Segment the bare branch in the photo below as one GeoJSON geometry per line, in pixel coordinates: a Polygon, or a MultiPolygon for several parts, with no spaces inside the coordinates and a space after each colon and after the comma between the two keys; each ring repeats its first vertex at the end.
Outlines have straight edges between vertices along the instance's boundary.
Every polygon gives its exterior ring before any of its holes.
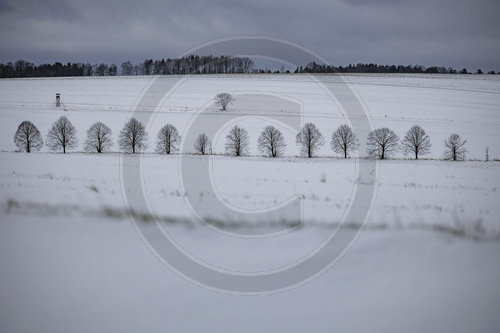
{"type": "Polygon", "coordinates": [[[330,142],[332,150],[337,153],[343,153],[345,159],[347,157],[349,152],[353,152],[357,150],[359,146],[358,138],[357,137],[349,126],[344,124],[344,125],[339,126],[332,136],[331,142],[330,142]]]}
{"type": "Polygon", "coordinates": [[[277,157],[282,155],[284,150],[286,146],[282,133],[277,129],[272,126],[267,126],[263,131],[260,136],[258,140],[258,148],[262,153],[272,157],[277,157]]]}
{"type": "Polygon", "coordinates": [[[147,139],[147,133],[144,126],[140,122],[134,118],[131,118],[125,125],[120,134],[119,139],[119,145],[121,150],[125,152],[129,152],[133,153],[146,149],[147,139]]]}
{"type": "Polygon", "coordinates": [[[169,154],[174,151],[178,149],[178,146],[181,140],[177,130],[173,125],[167,124],[161,128],[158,134],[157,139],[156,151],[159,153],[169,154]]]}
{"type": "Polygon", "coordinates": [[[296,141],[299,147],[301,153],[309,158],[311,158],[314,154],[325,142],[324,138],[320,132],[313,123],[306,123],[305,125],[297,135],[296,137],[296,141]]]}
{"type": "Polygon", "coordinates": [[[100,153],[104,152],[109,151],[112,144],[112,137],[111,139],[112,132],[110,128],[101,122],[95,122],[87,131],[87,138],[85,144],[85,150],[88,152],[95,152],[100,153]]]}
{"type": "Polygon", "coordinates": [[[203,155],[210,153],[207,150],[210,144],[210,142],[207,135],[205,133],[201,133],[197,138],[194,143],[194,148],[196,153],[203,155]]]}
{"type": "Polygon", "coordinates": [[[74,148],[77,144],[76,129],[66,117],[62,116],[53,124],[51,129],[48,134],[47,139],[47,145],[51,150],[56,151],[62,149],[65,154],[67,149],[74,148]]]}
{"type": "Polygon", "coordinates": [[[248,133],[246,130],[235,125],[230,131],[226,137],[226,142],[225,147],[226,153],[236,156],[244,155],[248,152],[248,148],[249,140],[248,133]]]}
{"type": "Polygon", "coordinates": [[[459,160],[464,160],[467,151],[465,147],[467,140],[463,140],[458,134],[452,133],[448,139],[444,141],[445,146],[444,159],[456,161],[459,160]]]}
{"type": "Polygon", "coordinates": [[[26,151],[28,154],[32,151],[36,151],[40,150],[43,146],[43,140],[41,136],[40,132],[34,124],[29,121],[23,121],[18,127],[14,137],[14,142],[19,149],[26,151]]]}
{"type": "Polygon", "coordinates": [[[429,137],[426,133],[424,129],[417,125],[413,125],[410,129],[405,136],[401,143],[402,145],[403,151],[405,155],[410,153],[414,154],[416,160],[421,155],[428,154],[432,145],[429,137]]]}
{"type": "Polygon", "coordinates": [[[215,97],[216,104],[220,106],[222,111],[226,111],[228,106],[234,102],[234,99],[232,95],[228,93],[220,93],[215,97]]]}
{"type": "Polygon", "coordinates": [[[387,128],[381,128],[373,131],[369,134],[367,141],[367,151],[370,156],[375,158],[383,159],[391,157],[393,153],[397,150],[398,146],[399,139],[397,135],[391,130],[387,128]]]}

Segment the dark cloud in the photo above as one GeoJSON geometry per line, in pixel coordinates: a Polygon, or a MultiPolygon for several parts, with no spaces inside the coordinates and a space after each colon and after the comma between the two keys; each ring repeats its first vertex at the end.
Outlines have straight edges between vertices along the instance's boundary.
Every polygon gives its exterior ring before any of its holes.
{"type": "Polygon", "coordinates": [[[50,1],[28,0],[0,0],[0,61],[4,62],[24,58],[35,62],[78,61],[117,63],[128,59],[138,61],[148,57],[173,57],[201,43],[217,38],[235,35],[262,35],[282,38],[298,43],[320,54],[334,64],[346,64],[352,62],[365,62],[434,65],[500,70],[500,21],[497,16],[500,11],[500,2],[495,0],[420,0],[312,0],[308,1],[284,0],[271,1],[267,0],[240,1],[220,0],[167,0],[144,0],[140,1],[122,0],[54,0],[50,1]]]}

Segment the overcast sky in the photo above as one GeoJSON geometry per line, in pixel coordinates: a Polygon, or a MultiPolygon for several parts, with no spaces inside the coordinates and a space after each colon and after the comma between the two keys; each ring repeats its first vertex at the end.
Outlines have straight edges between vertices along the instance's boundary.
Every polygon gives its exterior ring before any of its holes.
{"type": "Polygon", "coordinates": [[[472,70],[500,70],[500,0],[276,0],[167,0],[110,0],[0,0],[0,63],[24,59],[37,63],[58,61],[120,63],[125,60],[137,62],[147,58],[174,57],[193,47],[213,39],[237,35],[261,35],[286,39],[303,46],[322,56],[335,65],[362,62],[373,62],[381,64],[412,64],[450,66],[472,70]]]}

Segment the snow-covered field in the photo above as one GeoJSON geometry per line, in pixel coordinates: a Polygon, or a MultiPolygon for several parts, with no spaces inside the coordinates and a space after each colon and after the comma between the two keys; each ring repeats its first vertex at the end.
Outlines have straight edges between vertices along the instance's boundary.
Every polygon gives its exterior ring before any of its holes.
{"type": "MultiPolygon", "coordinates": [[[[201,331],[244,332],[267,331],[369,331],[497,332],[500,326],[500,161],[484,162],[484,147],[489,146],[490,159],[500,158],[500,77],[489,75],[351,75],[345,77],[361,101],[374,127],[390,127],[401,137],[415,123],[423,126],[434,144],[427,160],[412,161],[399,152],[394,160],[378,161],[376,191],[364,230],[341,259],[322,274],[302,286],[274,294],[251,296],[227,294],[209,290],[185,279],[158,260],[132,221],[124,193],[129,190],[123,182],[123,159],[115,143],[113,152],[99,155],[82,153],[86,129],[97,120],[109,125],[115,138],[150,82],[151,77],[77,78],[0,80],[0,206],[0,332],[76,332],[201,331]],[[45,136],[53,122],[61,115],[67,116],[77,129],[80,145],[70,154],[51,153],[45,148],[33,154],[18,153],[12,139],[19,122],[30,119],[45,136]],[[467,139],[468,162],[442,162],[443,141],[454,131],[467,139]],[[55,93],[60,91],[66,111],[53,105],[55,93]]],[[[273,159],[258,156],[256,140],[271,115],[287,116],[290,111],[273,104],[257,104],[254,109],[241,102],[246,94],[280,96],[299,105],[306,121],[314,122],[328,141],[335,127],[347,121],[341,108],[314,80],[302,75],[194,76],[182,80],[158,108],[148,127],[150,145],[141,159],[142,187],[151,210],[161,221],[161,227],[186,251],[201,263],[230,271],[247,272],[270,271],[293,264],[320,246],[347,212],[357,183],[357,157],[345,160],[334,156],[327,142],[314,160],[298,157],[293,129],[277,124],[284,132],[288,146],[284,157],[273,159]],[[230,123],[214,138],[211,170],[218,197],[228,206],[245,211],[257,211],[279,205],[295,195],[303,199],[304,227],[285,234],[261,238],[237,237],[200,224],[192,215],[181,179],[180,155],[165,156],[153,153],[156,134],[165,123],[174,124],[183,135],[200,109],[209,111],[210,117],[226,117],[211,104],[214,94],[224,91],[232,92],[238,98],[228,113],[241,118],[236,123],[248,130],[251,139],[250,156],[238,158],[224,156],[224,138],[230,123]],[[249,119],[249,111],[260,115],[249,119]]],[[[218,221],[236,227],[235,221],[218,221]]],[[[195,193],[203,201],[205,193],[195,193]]]]}

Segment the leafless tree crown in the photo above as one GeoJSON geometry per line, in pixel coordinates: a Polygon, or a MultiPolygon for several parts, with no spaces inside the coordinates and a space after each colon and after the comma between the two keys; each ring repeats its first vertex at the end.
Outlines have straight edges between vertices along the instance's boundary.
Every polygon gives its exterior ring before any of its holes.
{"type": "Polygon", "coordinates": [[[48,134],[47,139],[47,145],[51,150],[56,151],[62,149],[63,153],[66,153],[66,150],[73,148],[77,145],[77,141],[76,130],[69,120],[65,116],[61,116],[52,126],[48,134]]]}
{"type": "Polygon", "coordinates": [[[445,150],[444,155],[445,159],[456,161],[465,159],[466,152],[465,145],[467,141],[462,139],[458,134],[453,133],[445,142],[445,150]]]}
{"type": "Polygon", "coordinates": [[[135,153],[142,150],[146,148],[147,134],[143,125],[139,121],[133,118],[126,123],[124,127],[120,133],[119,140],[119,146],[122,151],[127,152],[135,153]]]}
{"type": "Polygon", "coordinates": [[[381,128],[373,131],[369,134],[367,141],[367,151],[370,156],[382,159],[388,158],[397,150],[398,146],[399,139],[397,135],[391,130],[387,128],[381,128]]]}
{"type": "Polygon", "coordinates": [[[110,128],[101,122],[95,122],[87,131],[87,138],[85,142],[85,150],[88,152],[95,152],[100,153],[104,152],[109,151],[112,145],[112,132],[110,128]]]}
{"type": "Polygon", "coordinates": [[[415,159],[418,159],[419,155],[424,155],[429,153],[432,145],[429,137],[426,133],[424,129],[418,125],[413,125],[410,129],[406,134],[404,138],[401,143],[402,144],[403,152],[406,154],[414,153],[415,159]]]}
{"type": "Polygon", "coordinates": [[[226,137],[225,149],[227,153],[232,155],[237,156],[245,155],[248,151],[249,140],[248,133],[246,130],[235,125],[230,131],[226,137]]]}
{"type": "Polygon", "coordinates": [[[167,124],[161,128],[158,134],[157,139],[156,151],[159,153],[171,154],[171,152],[177,150],[180,142],[181,138],[178,133],[178,131],[173,125],[167,124]]]}
{"type": "Polygon", "coordinates": [[[220,93],[216,96],[215,100],[217,105],[221,106],[221,110],[226,111],[228,106],[233,103],[234,99],[232,95],[228,93],[220,93]]]}
{"type": "Polygon", "coordinates": [[[320,132],[313,123],[306,123],[305,125],[297,135],[296,137],[296,141],[299,147],[301,154],[311,158],[314,154],[325,142],[324,138],[320,132]]]}
{"type": "Polygon", "coordinates": [[[359,146],[358,138],[357,137],[352,130],[348,125],[342,124],[344,125],[339,126],[336,131],[332,135],[331,142],[330,142],[332,150],[337,153],[343,153],[345,159],[347,157],[349,152],[353,152],[357,150],[359,146]]]}
{"type": "Polygon", "coordinates": [[[286,146],[283,135],[279,130],[272,126],[267,126],[263,131],[260,136],[258,140],[258,147],[261,152],[262,153],[272,157],[277,157],[282,155],[286,146]]]}
{"type": "Polygon", "coordinates": [[[199,134],[194,143],[194,148],[196,153],[203,155],[205,155],[210,152],[208,151],[210,143],[208,136],[204,133],[200,134],[200,136],[199,134]]]}
{"type": "Polygon", "coordinates": [[[28,153],[32,151],[36,151],[40,150],[43,146],[43,140],[41,136],[40,132],[34,124],[29,121],[23,121],[18,127],[14,137],[14,142],[19,149],[28,153]]]}

